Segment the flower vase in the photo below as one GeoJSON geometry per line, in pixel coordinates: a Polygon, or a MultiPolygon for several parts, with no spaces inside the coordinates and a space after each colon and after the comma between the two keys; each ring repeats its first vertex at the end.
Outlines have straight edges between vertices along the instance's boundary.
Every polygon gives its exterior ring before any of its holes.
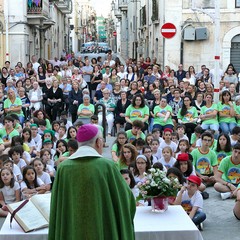
{"type": "Polygon", "coordinates": [[[151,202],[152,212],[162,213],[166,211],[168,208],[168,197],[161,196],[157,196],[152,198],[151,197],[151,202]]]}

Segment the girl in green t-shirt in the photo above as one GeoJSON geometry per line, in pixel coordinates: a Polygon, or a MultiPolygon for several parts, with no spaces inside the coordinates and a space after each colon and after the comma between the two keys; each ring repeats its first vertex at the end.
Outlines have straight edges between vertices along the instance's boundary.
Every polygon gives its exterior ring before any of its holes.
{"type": "Polygon", "coordinates": [[[123,146],[123,145],[127,143],[127,136],[126,132],[122,131],[121,131],[117,133],[117,136],[115,141],[112,147],[112,160],[113,158],[114,162],[117,162],[119,159],[120,153],[123,146]]]}
{"type": "Polygon", "coordinates": [[[217,146],[213,149],[215,152],[217,156],[218,164],[219,165],[222,159],[226,157],[226,156],[230,156],[232,153],[231,141],[229,135],[224,133],[221,133],[218,138],[217,142],[217,146]]]}
{"type": "Polygon", "coordinates": [[[218,103],[219,119],[219,124],[221,129],[223,133],[229,134],[229,132],[231,133],[233,128],[237,125],[235,117],[236,113],[236,107],[235,103],[233,103],[231,99],[231,95],[229,91],[228,90],[224,90],[222,93],[222,101],[218,103]]]}
{"type": "Polygon", "coordinates": [[[217,116],[218,112],[218,108],[216,103],[213,103],[213,95],[209,93],[205,95],[206,105],[202,107],[200,113],[199,118],[200,118],[202,122],[201,127],[205,130],[210,129],[215,131],[214,136],[215,134],[215,140],[219,133],[219,125],[217,116]]]}
{"type": "Polygon", "coordinates": [[[183,99],[183,104],[181,109],[179,109],[179,111],[177,115],[178,121],[178,123],[183,124],[185,125],[186,129],[186,133],[188,137],[189,141],[191,138],[191,136],[194,132],[195,127],[197,126],[196,123],[198,119],[198,113],[196,108],[192,106],[192,99],[190,95],[185,95],[183,99]]]}
{"type": "Polygon", "coordinates": [[[172,119],[172,108],[171,106],[167,104],[167,99],[166,97],[162,97],[159,105],[157,106],[155,106],[154,111],[153,109],[154,115],[153,128],[159,128],[160,130],[161,131],[167,128],[173,129],[174,125],[172,119]]]}

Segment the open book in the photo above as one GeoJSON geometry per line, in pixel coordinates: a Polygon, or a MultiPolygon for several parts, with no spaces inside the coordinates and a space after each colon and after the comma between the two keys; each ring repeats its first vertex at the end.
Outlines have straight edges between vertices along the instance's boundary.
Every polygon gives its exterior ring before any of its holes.
{"type": "MultiPolygon", "coordinates": [[[[25,232],[27,232],[46,227],[48,227],[49,222],[50,206],[51,195],[50,193],[48,194],[38,194],[31,197],[27,203],[15,213],[14,218],[25,232]]],[[[27,200],[7,205],[8,208],[11,214],[22,204],[27,200]]]]}

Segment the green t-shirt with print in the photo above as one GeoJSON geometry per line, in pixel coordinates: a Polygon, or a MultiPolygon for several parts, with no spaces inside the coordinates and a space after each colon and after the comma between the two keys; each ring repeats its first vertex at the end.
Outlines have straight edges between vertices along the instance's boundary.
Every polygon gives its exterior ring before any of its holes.
{"type": "Polygon", "coordinates": [[[195,148],[191,153],[191,154],[193,158],[193,166],[195,167],[196,171],[202,175],[208,175],[213,173],[213,167],[218,165],[217,158],[217,157],[214,151],[210,149],[209,150],[207,153],[202,153],[200,149],[201,148],[195,148]]]}
{"type": "MultiPolygon", "coordinates": [[[[9,98],[7,98],[4,102],[4,109],[7,108],[11,109],[11,107],[18,106],[22,106],[22,102],[20,98],[18,97],[17,96],[15,100],[13,104],[9,98]]],[[[9,112],[8,114],[14,113],[18,115],[19,116],[24,116],[23,112],[21,109],[18,113],[16,112],[9,112]]]]}
{"type": "Polygon", "coordinates": [[[239,184],[240,182],[240,164],[235,165],[232,161],[231,158],[232,160],[231,156],[226,156],[221,162],[218,169],[219,172],[223,173],[222,175],[222,179],[225,181],[229,182],[233,184],[239,184]]]}
{"type": "Polygon", "coordinates": [[[192,122],[192,120],[198,117],[198,113],[196,108],[192,106],[193,107],[189,108],[184,116],[181,115],[181,109],[179,109],[177,116],[177,118],[182,120],[183,123],[187,123],[192,122]]]}
{"type": "MultiPolygon", "coordinates": [[[[132,132],[132,130],[128,130],[126,131],[128,142],[131,143],[136,139],[136,134],[135,136],[132,132]]],[[[144,141],[146,137],[144,133],[142,132],[141,131],[140,138],[142,138],[144,141]]]]}
{"type": "MultiPolygon", "coordinates": [[[[126,110],[125,116],[129,117],[132,122],[135,120],[142,120],[145,116],[146,115],[150,116],[149,115],[149,109],[145,104],[145,107],[141,108],[134,108],[131,104],[126,110]]],[[[148,123],[147,121],[146,123],[148,123]]]]}
{"type": "MultiPolygon", "coordinates": [[[[199,112],[203,115],[206,115],[211,114],[215,111],[213,110],[217,110],[218,112],[218,108],[217,104],[213,103],[211,107],[207,108],[209,107],[205,106],[201,107],[201,111],[199,112]]],[[[214,118],[203,120],[202,123],[207,124],[218,124],[217,114],[214,118]]]]}
{"type": "Polygon", "coordinates": [[[232,152],[233,151],[228,152],[222,151],[218,152],[216,151],[216,147],[213,149],[217,157],[218,163],[219,166],[220,164],[220,163],[222,160],[223,159],[228,156],[231,156],[232,152]]]}
{"type": "Polygon", "coordinates": [[[158,124],[162,126],[169,125],[174,125],[172,119],[171,115],[172,113],[172,107],[168,105],[164,108],[162,108],[159,106],[154,107],[154,108],[153,112],[155,116],[154,119],[153,124],[158,124]],[[166,115],[168,111],[169,113],[170,111],[170,116],[165,123],[163,120],[165,119],[163,117],[159,117],[155,115],[158,113],[162,113],[160,114],[166,115]]]}
{"type": "MultiPolygon", "coordinates": [[[[231,109],[230,105],[226,104],[222,104],[220,101],[218,104],[218,110],[219,112],[223,112],[224,114],[229,115],[229,117],[220,117],[219,115],[219,123],[223,122],[224,123],[236,123],[236,121],[235,117],[230,117],[230,108],[231,109]]],[[[237,105],[233,104],[234,109],[236,112],[236,106],[237,105]]]]}
{"type": "MultiPolygon", "coordinates": [[[[83,114],[85,110],[86,113],[89,113],[89,111],[93,113],[91,114],[94,114],[95,108],[93,104],[89,104],[88,106],[83,105],[85,104],[80,104],[78,108],[77,112],[83,112],[83,114]]],[[[90,118],[90,115],[89,117],[85,116],[79,116],[77,117],[81,119],[82,118],[90,118]]]]}
{"type": "Polygon", "coordinates": [[[5,128],[1,128],[3,129],[0,129],[0,137],[3,141],[4,142],[9,142],[10,139],[12,139],[12,137],[17,136],[19,136],[19,132],[15,129],[8,134],[7,133],[5,128]]]}

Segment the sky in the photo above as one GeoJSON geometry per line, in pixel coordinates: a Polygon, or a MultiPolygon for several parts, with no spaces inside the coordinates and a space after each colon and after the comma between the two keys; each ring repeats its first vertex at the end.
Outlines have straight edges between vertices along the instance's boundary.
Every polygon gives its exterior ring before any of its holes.
{"type": "Polygon", "coordinates": [[[111,10],[111,4],[112,0],[92,0],[92,5],[95,9],[97,14],[97,16],[101,16],[102,14],[105,18],[109,15],[108,14],[111,10]]]}

